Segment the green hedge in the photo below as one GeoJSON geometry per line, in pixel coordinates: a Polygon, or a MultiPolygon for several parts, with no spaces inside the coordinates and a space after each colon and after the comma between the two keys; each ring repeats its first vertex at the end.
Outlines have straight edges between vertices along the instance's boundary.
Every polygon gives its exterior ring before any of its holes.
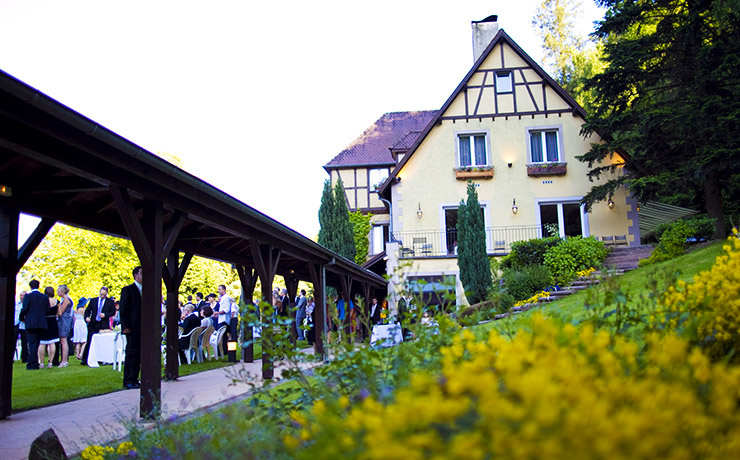
{"type": "Polygon", "coordinates": [[[649,258],[640,261],[638,266],[643,266],[668,260],[681,255],[684,253],[688,244],[688,240],[693,238],[697,241],[710,239],[715,229],[715,219],[703,217],[675,221],[669,224],[663,224],[656,229],[656,233],[660,232],[659,242],[649,258]]]}
{"type": "Polygon", "coordinates": [[[591,268],[597,268],[602,264],[609,252],[604,243],[599,241],[594,237],[583,238],[579,236],[568,238],[558,245],[549,249],[544,256],[544,263],[549,269],[553,277],[558,284],[567,284],[575,278],[577,272],[591,268]]]}
{"type": "Polygon", "coordinates": [[[505,269],[503,275],[504,285],[508,293],[517,301],[527,299],[536,293],[539,292],[552,283],[552,278],[550,270],[546,267],[542,265],[532,265],[517,269],[505,269]]]}
{"type": "Polygon", "coordinates": [[[511,252],[501,260],[501,268],[519,269],[525,267],[533,265],[542,265],[544,262],[544,254],[551,248],[556,246],[561,243],[562,239],[556,236],[551,237],[527,240],[528,241],[519,241],[511,243],[511,252]]]}

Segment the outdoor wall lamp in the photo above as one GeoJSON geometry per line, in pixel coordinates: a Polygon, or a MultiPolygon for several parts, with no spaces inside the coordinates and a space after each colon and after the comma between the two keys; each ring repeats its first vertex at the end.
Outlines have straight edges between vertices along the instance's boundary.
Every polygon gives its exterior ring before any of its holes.
{"type": "Polygon", "coordinates": [[[636,207],[637,212],[640,212],[640,204],[638,203],[636,207]]]}
{"type": "Polygon", "coordinates": [[[512,208],[512,213],[516,215],[518,212],[518,206],[516,204],[515,197],[513,200],[512,208]]]}
{"type": "Polygon", "coordinates": [[[2,185],[0,185],[0,196],[4,196],[7,197],[12,196],[12,190],[10,186],[2,185]]]}
{"type": "Polygon", "coordinates": [[[508,162],[508,168],[511,168],[513,164],[512,162],[508,162]]]}
{"type": "Polygon", "coordinates": [[[419,202],[417,213],[417,217],[418,219],[422,219],[423,215],[423,212],[420,206],[420,204],[419,202]]]}
{"type": "Polygon", "coordinates": [[[614,209],[615,204],[613,200],[613,199],[610,198],[608,201],[608,205],[609,209],[614,209]]]}

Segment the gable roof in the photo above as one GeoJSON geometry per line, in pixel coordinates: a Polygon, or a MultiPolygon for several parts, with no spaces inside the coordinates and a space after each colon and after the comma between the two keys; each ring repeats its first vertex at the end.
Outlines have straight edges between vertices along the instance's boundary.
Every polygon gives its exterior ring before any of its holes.
{"type": "MultiPolygon", "coordinates": [[[[419,134],[429,121],[435,117],[438,111],[409,111],[407,112],[392,112],[384,114],[358,137],[346,148],[323,167],[327,170],[341,167],[367,165],[392,165],[396,163],[390,149],[400,142],[408,138],[413,131],[419,134]]],[[[413,139],[407,143],[412,145],[413,139]]]]}
{"type": "Polygon", "coordinates": [[[434,126],[438,123],[445,112],[457,97],[465,88],[469,81],[491,52],[495,46],[501,43],[506,43],[561,97],[573,108],[574,113],[585,119],[586,111],[556,82],[501,28],[470,70],[443,105],[441,109],[436,112],[436,116],[428,123],[404,157],[396,166],[387,179],[381,186],[379,190],[380,194],[387,198],[390,186],[396,178],[398,173],[409,160],[434,126]]]}

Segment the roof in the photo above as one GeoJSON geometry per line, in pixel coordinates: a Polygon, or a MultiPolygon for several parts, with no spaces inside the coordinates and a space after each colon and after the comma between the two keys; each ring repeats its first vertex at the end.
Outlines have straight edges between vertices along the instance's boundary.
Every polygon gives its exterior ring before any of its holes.
{"type": "Polygon", "coordinates": [[[548,85],[572,107],[574,112],[585,119],[586,111],[559,85],[501,28],[491,42],[444,104],[440,110],[436,111],[434,116],[414,142],[409,151],[397,165],[379,190],[381,194],[387,197],[390,187],[398,173],[414,154],[416,150],[452,103],[465,88],[469,81],[498,43],[505,43],[511,47],[533,70],[539,74],[548,85]]]}
{"type": "Polygon", "coordinates": [[[421,132],[420,130],[418,131],[411,131],[404,136],[404,137],[391,147],[391,151],[406,151],[411,148],[416,140],[420,136],[421,132]]]}
{"type": "Polygon", "coordinates": [[[639,214],[639,219],[640,235],[644,237],[652,234],[658,225],[665,223],[671,222],[697,214],[697,211],[690,209],[654,201],[648,201],[640,205],[639,214]]]}
{"type": "MultiPolygon", "coordinates": [[[[396,163],[390,149],[400,142],[408,138],[411,132],[420,133],[423,129],[436,115],[438,111],[408,111],[406,112],[391,112],[383,115],[348,146],[323,167],[327,169],[337,168],[345,166],[370,165],[387,165],[396,163]]],[[[415,138],[405,141],[411,146],[415,138]]]]}

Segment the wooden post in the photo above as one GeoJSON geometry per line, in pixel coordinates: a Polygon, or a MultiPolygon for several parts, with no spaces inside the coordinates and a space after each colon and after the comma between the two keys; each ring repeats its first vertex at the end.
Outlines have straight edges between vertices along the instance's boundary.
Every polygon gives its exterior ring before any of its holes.
{"type": "MultiPolygon", "coordinates": [[[[295,345],[297,341],[297,335],[296,320],[296,313],[294,310],[294,306],[289,305],[285,307],[288,315],[291,319],[290,332],[290,337],[291,343],[295,345]]],[[[294,302],[297,292],[299,280],[297,278],[289,277],[284,277],[289,302],[294,302]]]]}
{"type": "Polygon", "coordinates": [[[314,309],[315,318],[313,326],[315,339],[314,346],[315,354],[319,355],[322,359],[325,359],[325,355],[323,337],[324,337],[326,298],[325,291],[325,266],[309,262],[308,266],[314,290],[315,311],[314,309]]]}
{"type": "MultiPolygon", "coordinates": [[[[254,292],[258,275],[256,270],[242,266],[237,266],[237,272],[239,276],[241,284],[241,300],[243,305],[248,306],[252,304],[254,292]]],[[[250,363],[254,361],[253,330],[242,317],[240,319],[242,325],[243,335],[241,338],[242,343],[248,343],[247,347],[242,347],[242,352],[243,362],[250,363]]]]}
{"type": "Polygon", "coordinates": [[[167,310],[165,322],[166,326],[166,343],[165,347],[166,351],[165,380],[176,380],[179,376],[178,353],[178,326],[179,318],[177,305],[179,307],[179,288],[193,255],[189,253],[184,255],[182,262],[179,261],[179,252],[176,246],[169,250],[167,258],[166,265],[163,270],[163,278],[167,291],[167,310]]]}
{"type": "MultiPolygon", "coordinates": [[[[280,249],[267,245],[261,245],[255,240],[250,240],[251,251],[261,283],[262,291],[262,296],[264,301],[271,302],[273,280],[277,270],[281,253],[280,249]]],[[[262,328],[262,374],[263,380],[271,380],[274,376],[273,353],[273,346],[272,341],[273,334],[271,318],[267,318],[262,322],[267,326],[262,328]]]]}
{"type": "Polygon", "coordinates": [[[353,280],[349,275],[345,275],[341,274],[340,277],[342,288],[343,293],[342,294],[344,301],[344,305],[345,315],[343,323],[344,335],[344,339],[349,339],[351,335],[351,319],[350,315],[351,311],[350,307],[351,297],[351,291],[353,280]]]}

